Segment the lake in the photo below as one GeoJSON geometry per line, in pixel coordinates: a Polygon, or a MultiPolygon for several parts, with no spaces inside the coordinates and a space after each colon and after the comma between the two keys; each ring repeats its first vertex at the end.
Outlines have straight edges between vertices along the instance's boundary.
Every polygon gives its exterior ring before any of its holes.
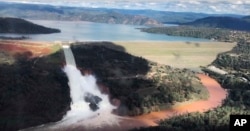
{"type": "MultiPolygon", "coordinates": [[[[210,41],[206,39],[193,38],[187,37],[169,36],[161,34],[152,34],[144,32],[142,32],[138,29],[135,29],[143,26],[140,26],[125,25],[115,24],[111,24],[97,23],[81,21],[59,21],[37,20],[28,20],[34,23],[48,27],[60,29],[62,33],[44,34],[37,34],[33,35],[27,34],[29,35],[22,34],[22,36],[27,36],[31,38],[31,40],[36,41],[187,41],[210,41]]],[[[3,36],[9,36],[11,35],[9,34],[0,34],[3,36]]],[[[14,35],[12,34],[11,36],[20,36],[20,34],[16,34],[14,35]]]]}

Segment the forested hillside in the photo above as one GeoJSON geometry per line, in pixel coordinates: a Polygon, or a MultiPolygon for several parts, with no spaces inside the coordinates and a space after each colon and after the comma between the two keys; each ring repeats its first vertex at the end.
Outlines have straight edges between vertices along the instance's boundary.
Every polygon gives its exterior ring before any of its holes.
{"type": "MultiPolygon", "coordinates": [[[[198,27],[206,27],[215,28],[228,29],[233,30],[246,31],[250,31],[250,22],[245,20],[241,18],[227,17],[208,17],[200,19],[199,19],[192,22],[182,24],[185,25],[186,25],[198,27]]],[[[244,18],[247,19],[247,17],[244,18]]]]}
{"type": "Polygon", "coordinates": [[[250,24],[249,17],[247,16],[242,18],[228,17],[208,17],[196,20],[192,22],[184,23],[180,24],[179,26],[167,27],[161,27],[143,28],[139,28],[140,30],[144,32],[160,34],[164,34],[172,36],[183,36],[188,37],[201,38],[219,41],[226,42],[238,42],[241,40],[249,40],[250,36],[250,24]]]}
{"type": "Polygon", "coordinates": [[[36,25],[36,24],[30,22],[23,19],[15,18],[4,17],[0,17],[0,33],[10,33],[27,34],[45,34],[54,33],[58,33],[61,31],[58,29],[54,29],[45,27],[40,25],[36,25]]]}
{"type": "Polygon", "coordinates": [[[170,107],[173,103],[178,102],[194,99],[206,99],[208,96],[206,90],[200,82],[199,79],[193,71],[187,70],[179,69],[164,65],[160,65],[142,58],[133,56],[129,54],[118,51],[112,50],[104,46],[99,46],[91,44],[86,44],[83,46],[79,43],[71,47],[75,55],[77,66],[85,68],[83,69],[92,70],[100,81],[102,83],[109,88],[110,93],[112,97],[121,100],[121,105],[118,111],[121,114],[131,115],[133,116],[151,112],[163,109],[170,107]]]}
{"type": "Polygon", "coordinates": [[[243,39],[248,39],[250,38],[250,34],[249,32],[239,31],[234,31],[226,29],[202,27],[184,26],[176,26],[172,27],[160,27],[144,28],[140,28],[140,30],[144,32],[160,34],[164,34],[172,36],[181,36],[190,37],[201,38],[219,41],[226,42],[237,42],[243,39]]]}
{"type": "MultiPolygon", "coordinates": [[[[31,59],[29,58],[32,53],[27,51],[18,53],[18,48],[16,48],[17,50],[13,52],[9,52],[1,48],[0,51],[0,119],[0,130],[3,131],[16,131],[16,130],[33,126],[40,125],[45,123],[59,121],[65,114],[70,108],[70,103],[69,88],[67,83],[67,79],[66,75],[62,71],[61,63],[64,59],[62,51],[56,53],[48,56],[42,57],[38,57],[31,59]],[[17,53],[11,54],[15,52],[17,53]]],[[[3,42],[2,41],[0,44],[1,46],[3,42]]],[[[12,49],[16,49],[13,46],[12,49]]]]}
{"type": "Polygon", "coordinates": [[[241,19],[248,21],[249,23],[250,21],[250,16],[246,16],[241,19]]]}
{"type": "Polygon", "coordinates": [[[249,63],[247,63],[249,60],[249,54],[250,42],[242,41],[231,51],[219,54],[216,60],[211,64],[228,72],[228,74],[224,75],[219,74],[208,69],[204,67],[204,71],[212,77],[216,78],[216,79],[222,86],[224,88],[228,91],[228,96],[224,101],[221,107],[219,107],[213,110],[208,111],[204,113],[190,113],[183,115],[164,120],[159,123],[159,126],[139,129],[133,129],[136,131],[140,130],[141,131],[161,131],[170,130],[189,131],[197,130],[195,131],[206,130],[216,130],[221,131],[219,130],[228,131],[229,129],[229,119],[230,115],[235,114],[245,114],[250,115],[250,101],[249,103],[250,95],[250,74],[249,63]]]}
{"type": "MultiPolygon", "coordinates": [[[[151,62],[145,59],[131,55],[125,52],[124,48],[109,42],[84,42],[71,45],[72,50],[74,54],[77,66],[81,70],[82,74],[89,73],[93,74],[96,78],[102,92],[110,94],[111,102],[118,99],[121,103],[116,112],[121,115],[128,115],[133,116],[147,113],[171,107],[176,102],[198,99],[207,99],[208,93],[201,83],[199,79],[194,72],[186,69],[177,69],[151,62]],[[110,48],[117,48],[115,50],[110,48]]],[[[58,45],[48,44],[46,48],[37,49],[34,45],[23,42],[1,41],[0,46],[0,117],[0,130],[6,130],[11,131],[52,122],[59,121],[70,108],[70,99],[68,81],[66,75],[62,70],[65,63],[63,51],[58,45]],[[56,51],[50,52],[50,48],[56,48],[56,51]],[[49,54],[39,54],[46,51],[49,54]]]]}

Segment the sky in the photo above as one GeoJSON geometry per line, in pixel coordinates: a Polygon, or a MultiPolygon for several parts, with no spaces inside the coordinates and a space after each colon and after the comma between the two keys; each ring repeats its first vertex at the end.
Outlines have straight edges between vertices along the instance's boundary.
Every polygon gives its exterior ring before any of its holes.
{"type": "Polygon", "coordinates": [[[186,12],[208,13],[221,14],[233,14],[250,15],[250,0],[0,0],[0,1],[29,3],[51,4],[53,5],[62,6],[62,5],[67,6],[77,6],[97,8],[100,7],[108,8],[129,9],[148,9],[165,11],[186,12]]]}

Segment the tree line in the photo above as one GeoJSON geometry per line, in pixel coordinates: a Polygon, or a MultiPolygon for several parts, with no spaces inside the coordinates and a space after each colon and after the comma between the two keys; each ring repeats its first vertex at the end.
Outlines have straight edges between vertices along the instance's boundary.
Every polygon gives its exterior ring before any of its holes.
{"type": "MultiPolygon", "coordinates": [[[[159,122],[159,126],[146,128],[132,129],[135,131],[156,131],[175,130],[179,131],[194,130],[200,131],[201,130],[225,130],[223,131],[229,130],[229,121],[230,115],[235,114],[239,115],[250,114],[250,103],[249,101],[250,97],[249,68],[246,66],[235,67],[230,64],[230,62],[226,63],[220,61],[226,61],[219,56],[231,53],[236,53],[240,55],[244,55],[249,56],[249,51],[250,45],[248,41],[242,41],[237,44],[237,46],[231,51],[220,54],[217,58],[213,63],[220,68],[230,73],[226,75],[221,75],[205,69],[203,71],[207,73],[214,78],[220,83],[223,88],[227,89],[228,93],[227,98],[223,102],[222,106],[212,110],[210,110],[204,113],[197,113],[199,112],[189,113],[173,117],[169,119],[162,120],[159,122]],[[238,78],[244,76],[248,81],[248,82],[240,80],[238,78]]],[[[238,64],[241,64],[242,61],[242,57],[238,57],[238,64]]],[[[232,55],[228,55],[228,59],[231,59],[230,56],[235,57],[232,55]]]]}

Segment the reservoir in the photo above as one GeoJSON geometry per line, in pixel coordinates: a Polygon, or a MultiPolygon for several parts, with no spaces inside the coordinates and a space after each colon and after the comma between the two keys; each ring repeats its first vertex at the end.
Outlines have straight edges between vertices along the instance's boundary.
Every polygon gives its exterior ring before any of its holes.
{"type": "Polygon", "coordinates": [[[127,25],[115,24],[95,23],[91,22],[81,21],[58,21],[38,20],[28,20],[36,24],[42,25],[46,27],[61,29],[61,33],[45,34],[14,34],[16,35],[10,34],[0,34],[2,36],[26,36],[30,38],[30,40],[35,41],[173,41],[196,42],[207,42],[211,40],[204,39],[185,37],[173,36],[169,36],[161,34],[154,34],[143,32],[142,33],[139,29],[135,29],[137,28],[144,27],[142,26],[127,25]]]}

